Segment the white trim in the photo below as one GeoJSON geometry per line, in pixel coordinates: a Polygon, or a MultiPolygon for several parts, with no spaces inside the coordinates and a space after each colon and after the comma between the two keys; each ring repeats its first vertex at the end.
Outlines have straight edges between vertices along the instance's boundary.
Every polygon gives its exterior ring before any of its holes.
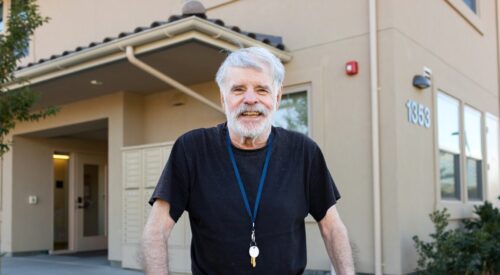
{"type": "Polygon", "coordinates": [[[482,160],[484,159],[484,155],[483,150],[484,146],[483,141],[483,133],[484,129],[483,124],[483,114],[479,109],[475,108],[470,105],[466,104],[464,104],[464,122],[463,120],[464,126],[464,141],[466,137],[465,124],[466,123],[465,118],[466,115],[474,116],[474,117],[479,119],[480,125],[480,146],[481,155],[479,159],[477,155],[475,156],[472,154],[468,155],[468,153],[465,147],[464,148],[464,154],[466,157],[470,157],[475,159],[482,160]]]}
{"type": "Polygon", "coordinates": [[[485,130],[487,126],[488,128],[488,132],[485,131],[484,139],[485,143],[484,150],[485,154],[484,157],[486,165],[485,164],[486,183],[485,194],[484,192],[485,199],[491,202],[498,207],[500,206],[500,202],[497,198],[500,194],[500,183],[499,176],[500,172],[499,157],[500,154],[498,149],[499,143],[499,121],[498,117],[490,113],[486,112],[484,116],[485,122],[485,130]],[[495,145],[488,142],[491,134],[493,136],[495,145]],[[490,148],[490,146],[496,146],[496,148],[490,148]],[[488,127],[494,126],[491,128],[488,127]],[[492,131],[497,130],[494,132],[492,131]]]}
{"type": "Polygon", "coordinates": [[[461,105],[461,101],[454,97],[449,95],[443,91],[438,89],[436,100],[436,107],[435,111],[436,115],[435,125],[436,125],[435,129],[437,132],[437,146],[439,150],[444,150],[449,152],[458,154],[462,154],[461,137],[463,133],[461,128],[462,120],[461,111],[462,107],[461,105]],[[448,146],[440,143],[439,136],[439,100],[443,100],[446,102],[451,104],[456,105],[458,118],[458,126],[459,136],[458,134],[459,139],[458,150],[455,148],[451,148],[448,146]]]}

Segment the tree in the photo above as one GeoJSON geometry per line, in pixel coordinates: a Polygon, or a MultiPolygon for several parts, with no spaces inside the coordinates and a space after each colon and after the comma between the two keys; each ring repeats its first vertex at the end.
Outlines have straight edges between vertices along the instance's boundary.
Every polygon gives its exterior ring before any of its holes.
{"type": "Polygon", "coordinates": [[[16,122],[38,121],[48,116],[55,115],[59,109],[55,107],[50,107],[35,111],[31,111],[40,96],[35,92],[29,88],[27,80],[20,79],[16,79],[14,74],[19,60],[25,56],[25,51],[29,46],[30,37],[34,34],[35,29],[44,23],[48,22],[49,18],[40,16],[39,7],[34,0],[13,0],[11,6],[10,13],[7,20],[6,26],[7,33],[0,37],[0,157],[9,150],[10,146],[7,136],[11,130],[15,128],[16,122]],[[10,89],[7,87],[13,83],[23,84],[22,88],[10,89]]]}

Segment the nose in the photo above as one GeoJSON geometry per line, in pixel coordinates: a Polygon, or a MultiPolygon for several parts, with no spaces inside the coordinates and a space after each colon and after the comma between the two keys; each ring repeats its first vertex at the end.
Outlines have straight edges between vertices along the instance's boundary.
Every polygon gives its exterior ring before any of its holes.
{"type": "Polygon", "coordinates": [[[257,103],[257,94],[255,90],[253,89],[248,89],[244,94],[244,103],[247,104],[252,105],[257,103]]]}

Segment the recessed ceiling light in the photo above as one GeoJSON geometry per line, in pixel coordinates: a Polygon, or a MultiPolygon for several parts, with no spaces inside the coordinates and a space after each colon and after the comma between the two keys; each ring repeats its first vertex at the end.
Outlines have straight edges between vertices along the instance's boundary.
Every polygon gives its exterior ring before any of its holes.
{"type": "Polygon", "coordinates": [[[96,79],[92,80],[91,79],[90,84],[98,86],[103,85],[103,82],[98,80],[94,80],[96,79]]]}

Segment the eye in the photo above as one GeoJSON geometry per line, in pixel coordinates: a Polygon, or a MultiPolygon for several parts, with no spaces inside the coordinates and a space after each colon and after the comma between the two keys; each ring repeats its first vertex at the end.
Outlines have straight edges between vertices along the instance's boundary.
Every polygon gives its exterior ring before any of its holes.
{"type": "Polygon", "coordinates": [[[238,93],[236,94],[243,93],[245,91],[244,87],[240,86],[235,86],[231,88],[231,92],[234,93],[238,93]]]}
{"type": "Polygon", "coordinates": [[[258,88],[257,91],[257,93],[264,95],[269,93],[269,90],[265,88],[258,88]]]}

